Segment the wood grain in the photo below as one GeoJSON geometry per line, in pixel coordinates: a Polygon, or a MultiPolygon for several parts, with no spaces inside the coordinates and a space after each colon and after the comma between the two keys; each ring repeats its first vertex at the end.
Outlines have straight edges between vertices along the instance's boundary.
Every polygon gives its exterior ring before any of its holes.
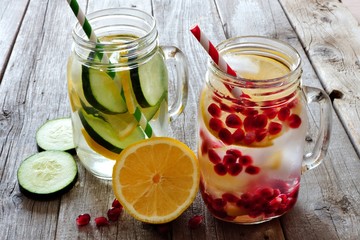
{"type": "Polygon", "coordinates": [[[19,0],[17,1],[9,1],[1,2],[0,15],[0,37],[1,35],[0,42],[0,83],[7,65],[16,38],[24,17],[29,1],[30,0],[19,0]]]}

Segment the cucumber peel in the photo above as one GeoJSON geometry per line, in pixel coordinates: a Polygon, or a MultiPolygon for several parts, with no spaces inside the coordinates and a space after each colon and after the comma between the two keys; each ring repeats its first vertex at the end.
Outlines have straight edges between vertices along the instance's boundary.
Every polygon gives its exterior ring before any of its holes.
{"type": "Polygon", "coordinates": [[[167,80],[167,70],[164,63],[163,56],[157,52],[149,61],[143,64],[136,68],[130,70],[130,75],[132,86],[136,99],[140,106],[144,108],[156,105],[166,94],[168,85],[167,80]]]}
{"type": "Polygon", "coordinates": [[[73,139],[72,123],[70,118],[57,118],[59,119],[54,119],[46,122],[41,126],[39,128],[36,133],[36,140],[39,151],[49,150],[53,150],[66,151],[70,153],[75,153],[75,145],[73,139]]]}
{"type": "Polygon", "coordinates": [[[20,165],[17,172],[18,183],[20,190],[25,196],[38,200],[48,200],[62,195],[70,190],[76,183],[78,174],[76,162],[71,154],[61,151],[42,151],[44,152],[37,153],[25,159],[20,165]]]}
{"type": "Polygon", "coordinates": [[[83,65],[82,68],[82,84],[84,95],[87,101],[95,108],[105,113],[110,114],[123,113],[127,111],[127,107],[122,95],[123,95],[122,90],[118,83],[117,84],[118,79],[112,79],[107,72],[96,69],[83,65]]]}

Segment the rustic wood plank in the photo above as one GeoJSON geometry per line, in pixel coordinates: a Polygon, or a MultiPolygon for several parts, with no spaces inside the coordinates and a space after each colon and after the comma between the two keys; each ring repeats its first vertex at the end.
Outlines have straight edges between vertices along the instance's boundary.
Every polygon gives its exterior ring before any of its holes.
{"type": "Polygon", "coordinates": [[[290,19],[298,34],[305,49],[315,68],[315,70],[326,90],[329,94],[333,93],[334,98],[334,106],[346,129],[353,142],[356,149],[360,154],[360,128],[357,126],[360,118],[357,112],[359,112],[359,104],[360,88],[358,83],[360,79],[360,27],[356,20],[350,15],[348,9],[342,4],[337,1],[308,1],[309,3],[305,5],[300,1],[281,1],[290,19]],[[349,107],[356,110],[349,111],[349,107]]]}
{"type": "Polygon", "coordinates": [[[21,26],[24,14],[26,11],[29,1],[30,0],[8,1],[1,1],[0,16],[0,37],[1,35],[0,44],[0,83],[7,65],[8,60],[11,54],[12,49],[19,30],[21,26]]]}
{"type": "MultiPolygon", "coordinates": [[[[0,119],[0,137],[1,147],[0,176],[1,180],[0,191],[1,198],[0,219],[0,239],[54,239],[58,221],[59,200],[43,202],[31,200],[25,197],[19,192],[16,174],[18,167],[22,160],[36,152],[35,132],[38,127],[48,119],[58,117],[69,116],[69,106],[67,98],[65,74],[66,56],[70,47],[69,29],[67,27],[71,14],[64,14],[65,3],[61,4],[57,1],[30,1],[19,32],[15,41],[11,55],[1,85],[0,102],[1,106],[0,119]]],[[[17,7],[21,6],[20,1],[13,2],[17,7]]],[[[6,24],[12,25],[11,21],[6,24]]]]}
{"type": "Polygon", "coordinates": [[[340,124],[335,117],[333,137],[328,156],[325,163],[310,173],[305,173],[304,182],[309,188],[303,190],[307,196],[306,200],[301,197],[306,202],[306,217],[299,221],[299,215],[304,209],[295,208],[294,214],[289,214],[283,223],[288,235],[298,232],[304,228],[314,228],[314,235],[311,239],[352,239],[360,237],[360,230],[359,226],[360,220],[358,203],[360,198],[358,183],[360,179],[359,168],[359,157],[353,152],[344,147],[350,145],[349,141],[341,127],[344,126],[355,148],[359,154],[359,129],[357,125],[359,118],[357,114],[358,103],[359,89],[357,82],[360,78],[359,58],[360,54],[360,45],[358,41],[360,37],[360,28],[344,6],[336,1],[307,1],[307,5],[302,1],[293,1],[281,0],[281,3],[297,33],[305,51],[309,57],[316,73],[327,92],[331,93],[336,90],[344,94],[341,99],[334,99],[334,107],[341,122],[340,124]],[[296,222],[299,227],[294,227],[296,222]],[[328,226],[335,226],[334,229],[328,226]],[[342,27],[349,26],[349,28],[342,27]]]}

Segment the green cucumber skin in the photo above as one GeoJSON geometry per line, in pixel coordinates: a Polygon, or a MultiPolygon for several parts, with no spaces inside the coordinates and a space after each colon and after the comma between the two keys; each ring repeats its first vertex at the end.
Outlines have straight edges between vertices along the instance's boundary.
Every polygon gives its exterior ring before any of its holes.
{"type": "Polygon", "coordinates": [[[80,110],[79,112],[79,116],[82,123],[86,131],[93,139],[95,141],[100,145],[109,150],[115,153],[119,153],[124,149],[115,146],[101,137],[88,123],[83,114],[80,110]]]}
{"type": "Polygon", "coordinates": [[[93,95],[91,86],[89,79],[89,68],[83,65],[82,68],[82,82],[84,95],[86,99],[91,105],[96,106],[97,106],[97,109],[105,113],[109,114],[113,114],[114,113],[110,111],[99,103],[93,95]]]}
{"type": "Polygon", "coordinates": [[[20,192],[25,196],[31,199],[41,201],[45,201],[57,199],[63,195],[68,192],[73,188],[77,181],[78,177],[78,173],[76,173],[76,175],[72,182],[64,188],[55,192],[50,193],[46,194],[40,194],[34,193],[22,187],[20,183],[19,184],[18,183],[20,192]]]}
{"type": "Polygon", "coordinates": [[[72,189],[76,183],[78,179],[78,167],[76,163],[74,158],[68,153],[62,152],[64,151],[53,150],[50,150],[39,153],[36,153],[26,158],[20,165],[17,171],[17,176],[19,189],[22,194],[27,197],[34,200],[43,201],[53,200],[57,198],[58,198],[72,189]],[[65,154],[69,154],[74,162],[73,161],[74,165],[75,174],[72,180],[67,185],[62,188],[61,189],[50,192],[44,193],[37,193],[30,190],[22,186],[22,182],[19,180],[24,180],[24,178],[20,177],[22,172],[27,170],[22,167],[22,164],[37,155],[46,154],[51,154],[53,153],[55,154],[60,153],[65,154]]]}
{"type": "MultiPolygon", "coordinates": [[[[82,68],[82,80],[83,92],[86,99],[88,103],[95,107],[98,110],[106,114],[114,114],[123,113],[127,111],[123,111],[115,112],[110,110],[104,106],[99,102],[97,100],[93,94],[92,93],[92,87],[90,82],[90,78],[89,74],[90,74],[88,66],[83,65],[82,68]]],[[[110,74],[112,75],[116,73],[114,72],[109,72],[109,76],[110,74]]],[[[123,90],[121,93],[122,97],[123,95],[123,90]]]]}
{"type": "Polygon", "coordinates": [[[130,77],[132,84],[133,92],[136,93],[135,96],[138,103],[142,108],[146,108],[151,106],[150,105],[146,100],[141,88],[140,79],[138,71],[139,68],[133,68],[135,69],[130,69],[130,77]]]}
{"type": "MultiPolygon", "coordinates": [[[[36,140],[37,144],[37,148],[38,152],[46,151],[51,150],[49,151],[54,150],[55,150],[67,152],[71,154],[72,155],[76,155],[76,146],[72,147],[73,148],[63,149],[50,149],[42,148],[38,142],[37,138],[36,140]]],[[[39,127],[37,131],[39,131],[41,127],[42,127],[49,121],[54,121],[64,119],[70,119],[66,117],[62,118],[60,118],[49,120],[43,124],[43,125],[39,127]]]]}
{"type": "MultiPolygon", "coordinates": [[[[76,148],[72,148],[68,149],[60,150],[58,151],[63,151],[69,153],[74,156],[76,155],[76,148]]],[[[41,148],[37,143],[37,148],[38,152],[48,151],[50,149],[45,149],[41,148]]]]}

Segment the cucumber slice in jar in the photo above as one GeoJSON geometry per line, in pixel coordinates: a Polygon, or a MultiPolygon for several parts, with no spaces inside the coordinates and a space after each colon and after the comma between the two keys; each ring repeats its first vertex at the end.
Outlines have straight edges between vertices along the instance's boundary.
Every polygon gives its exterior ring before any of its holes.
{"type": "Polygon", "coordinates": [[[95,108],[105,113],[110,114],[123,113],[127,111],[127,107],[122,95],[121,87],[120,82],[118,83],[116,79],[112,79],[107,72],[82,65],[82,84],[84,95],[87,101],[95,108]]]}
{"type": "Polygon", "coordinates": [[[130,75],[132,86],[136,99],[140,106],[144,108],[148,107],[153,106],[160,102],[161,98],[165,96],[165,92],[167,91],[167,70],[164,61],[163,57],[160,53],[156,53],[149,61],[143,64],[136,68],[130,70],[130,75]]]}
{"type": "Polygon", "coordinates": [[[75,153],[75,145],[73,140],[73,136],[72,123],[70,118],[61,118],[57,119],[53,119],[46,122],[41,126],[39,128],[36,133],[36,140],[39,151],[49,150],[53,150],[66,151],[70,153],[75,153]]]}
{"type": "Polygon", "coordinates": [[[18,183],[20,190],[25,196],[38,200],[48,200],[59,196],[69,191],[76,183],[78,174],[76,162],[71,154],[61,151],[45,151],[43,152],[37,153],[29,157],[22,162],[17,172],[18,183]]]}
{"type": "Polygon", "coordinates": [[[91,114],[86,113],[83,109],[79,111],[79,116],[85,130],[90,137],[98,144],[110,151],[115,153],[119,153],[126,147],[130,144],[145,138],[145,134],[140,127],[135,127],[133,131],[124,137],[123,138],[119,138],[118,134],[111,124],[110,124],[102,118],[97,117],[91,114]]]}

